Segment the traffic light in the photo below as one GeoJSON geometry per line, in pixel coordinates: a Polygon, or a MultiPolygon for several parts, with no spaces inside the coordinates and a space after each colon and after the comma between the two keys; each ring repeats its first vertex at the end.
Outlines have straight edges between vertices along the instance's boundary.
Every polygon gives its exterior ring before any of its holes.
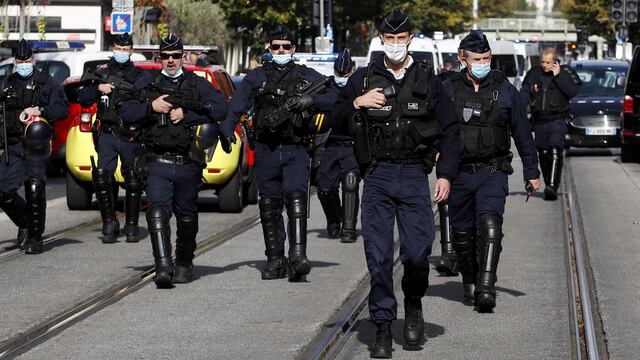
{"type": "Polygon", "coordinates": [[[313,25],[318,26],[320,25],[320,8],[321,2],[323,3],[324,25],[332,23],[332,0],[313,0],[313,25]]]}
{"type": "Polygon", "coordinates": [[[614,23],[615,22],[623,22],[624,20],[624,5],[625,5],[623,0],[612,0],[611,5],[611,17],[614,23]]]}
{"type": "Polygon", "coordinates": [[[637,22],[638,18],[638,1],[636,0],[626,0],[625,3],[625,19],[626,23],[632,23],[637,22]]]}

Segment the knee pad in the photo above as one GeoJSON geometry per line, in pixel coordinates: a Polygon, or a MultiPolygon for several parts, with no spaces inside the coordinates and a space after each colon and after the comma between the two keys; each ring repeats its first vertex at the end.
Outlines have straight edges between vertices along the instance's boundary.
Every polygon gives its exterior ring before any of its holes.
{"type": "Polygon", "coordinates": [[[334,189],[319,189],[318,192],[318,197],[320,200],[327,199],[334,197],[338,198],[338,189],[334,189]]]}
{"type": "Polygon", "coordinates": [[[31,200],[37,199],[36,200],[40,197],[45,197],[45,192],[46,186],[45,182],[40,179],[36,177],[30,177],[25,180],[24,184],[25,188],[25,196],[31,200]]]}
{"type": "Polygon", "coordinates": [[[302,217],[306,217],[307,207],[307,196],[305,192],[297,191],[294,191],[287,193],[286,197],[287,207],[287,212],[288,216],[293,218],[302,217]]]}
{"type": "Polygon", "coordinates": [[[265,213],[274,211],[281,211],[282,209],[283,203],[281,199],[270,198],[264,197],[260,197],[259,202],[259,208],[261,213],[265,213]]]}
{"type": "Polygon", "coordinates": [[[93,168],[92,173],[92,180],[96,188],[101,189],[110,188],[112,181],[112,175],[106,169],[98,168],[93,168]]]}
{"type": "Polygon", "coordinates": [[[168,228],[169,226],[170,212],[165,206],[153,205],[147,209],[146,213],[146,217],[150,230],[162,230],[166,227],[168,228]]]}
{"type": "Polygon", "coordinates": [[[144,181],[136,176],[133,170],[130,170],[125,173],[123,173],[123,175],[125,179],[125,189],[128,191],[135,192],[139,192],[143,190],[144,185],[144,181]]]}
{"type": "Polygon", "coordinates": [[[354,192],[358,190],[359,188],[360,176],[359,171],[355,170],[350,170],[345,173],[345,174],[342,180],[343,191],[354,192]]]}
{"type": "Polygon", "coordinates": [[[451,230],[452,240],[453,245],[457,252],[465,250],[471,250],[475,249],[474,238],[474,228],[457,228],[453,227],[451,230]]]}
{"type": "Polygon", "coordinates": [[[497,215],[491,214],[482,214],[478,216],[477,223],[478,234],[479,238],[488,240],[494,242],[500,242],[503,236],[502,231],[502,225],[503,221],[502,217],[497,215]]]}

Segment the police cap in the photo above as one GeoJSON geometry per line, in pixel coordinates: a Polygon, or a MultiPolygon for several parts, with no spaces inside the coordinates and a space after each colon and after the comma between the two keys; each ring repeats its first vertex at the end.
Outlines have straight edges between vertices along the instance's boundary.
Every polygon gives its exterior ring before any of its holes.
{"type": "Polygon", "coordinates": [[[475,53],[483,53],[487,52],[491,50],[489,43],[484,33],[480,30],[471,30],[469,34],[461,41],[459,48],[468,51],[475,53]]]}
{"type": "Polygon", "coordinates": [[[181,39],[177,37],[173,34],[171,32],[166,38],[162,39],[161,40],[159,48],[159,51],[168,51],[183,50],[183,45],[181,39]]]}
{"type": "Polygon", "coordinates": [[[114,43],[115,45],[124,46],[131,46],[133,45],[133,41],[131,36],[130,35],[130,34],[125,32],[125,33],[117,35],[115,38],[114,43]]]}
{"type": "Polygon", "coordinates": [[[31,47],[27,42],[25,39],[21,39],[18,43],[15,55],[16,60],[26,60],[30,58],[33,54],[32,48],[31,47]]]}
{"type": "Polygon", "coordinates": [[[348,74],[353,68],[355,64],[351,58],[349,50],[346,48],[339,53],[334,62],[334,70],[336,74],[342,76],[348,74]]]}
{"type": "Polygon", "coordinates": [[[270,44],[274,40],[287,40],[294,44],[294,39],[293,35],[287,27],[283,25],[279,25],[270,35],[269,38],[270,44]]]}
{"type": "Polygon", "coordinates": [[[385,33],[396,34],[404,32],[411,32],[412,28],[409,18],[400,11],[396,9],[387,15],[383,20],[380,26],[380,32],[385,33]]]}

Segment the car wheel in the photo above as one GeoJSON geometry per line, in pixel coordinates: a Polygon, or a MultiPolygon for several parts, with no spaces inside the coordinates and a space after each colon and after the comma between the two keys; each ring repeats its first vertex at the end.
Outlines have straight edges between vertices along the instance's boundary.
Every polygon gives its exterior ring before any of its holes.
{"type": "Polygon", "coordinates": [[[245,190],[244,199],[247,204],[257,204],[259,197],[259,193],[256,176],[255,174],[255,170],[253,170],[248,182],[244,186],[244,192],[245,190]]]}
{"type": "Polygon", "coordinates": [[[226,213],[238,213],[242,211],[243,207],[243,191],[241,171],[239,167],[226,185],[218,191],[218,202],[220,211],[226,213]]]}
{"type": "Polygon", "coordinates": [[[91,186],[78,181],[74,178],[72,174],[68,171],[66,175],[66,189],[67,205],[70,210],[88,210],[91,208],[92,196],[93,190],[91,186]]]}
{"type": "Polygon", "coordinates": [[[640,148],[639,148],[633,144],[623,144],[625,143],[621,144],[621,162],[625,163],[632,162],[636,162],[640,157],[635,153],[640,150],[640,148]]]}

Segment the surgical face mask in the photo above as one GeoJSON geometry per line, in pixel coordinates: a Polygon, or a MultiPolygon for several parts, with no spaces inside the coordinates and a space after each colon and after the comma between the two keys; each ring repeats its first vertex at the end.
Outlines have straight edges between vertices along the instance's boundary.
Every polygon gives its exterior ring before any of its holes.
{"type": "Polygon", "coordinates": [[[176,78],[183,74],[183,69],[181,68],[174,74],[170,74],[164,69],[160,72],[164,75],[171,78],[176,78]]]}
{"type": "Polygon", "coordinates": [[[129,61],[130,57],[128,52],[120,51],[114,51],[113,53],[113,57],[116,62],[122,64],[127,63],[125,62],[129,61]]]}
{"type": "Polygon", "coordinates": [[[491,64],[489,63],[481,64],[477,64],[473,63],[475,64],[471,64],[470,72],[472,77],[476,79],[484,79],[490,73],[491,69],[491,64]]]}
{"type": "Polygon", "coordinates": [[[459,62],[459,67],[460,71],[464,70],[466,67],[465,63],[463,62],[459,62]]]}
{"type": "Polygon", "coordinates": [[[346,84],[348,80],[348,77],[341,77],[335,76],[334,79],[334,81],[338,87],[344,87],[346,84]]]}
{"type": "Polygon", "coordinates": [[[397,64],[401,63],[406,58],[407,54],[407,48],[408,44],[404,43],[405,44],[384,44],[384,52],[386,56],[392,63],[397,64]]]}
{"type": "Polygon", "coordinates": [[[32,75],[33,71],[34,65],[33,63],[18,63],[20,64],[16,64],[16,73],[21,76],[21,77],[26,78],[32,75]]]}
{"type": "Polygon", "coordinates": [[[272,54],[273,62],[277,64],[278,65],[284,65],[291,61],[292,59],[292,55],[290,54],[272,54]]]}

